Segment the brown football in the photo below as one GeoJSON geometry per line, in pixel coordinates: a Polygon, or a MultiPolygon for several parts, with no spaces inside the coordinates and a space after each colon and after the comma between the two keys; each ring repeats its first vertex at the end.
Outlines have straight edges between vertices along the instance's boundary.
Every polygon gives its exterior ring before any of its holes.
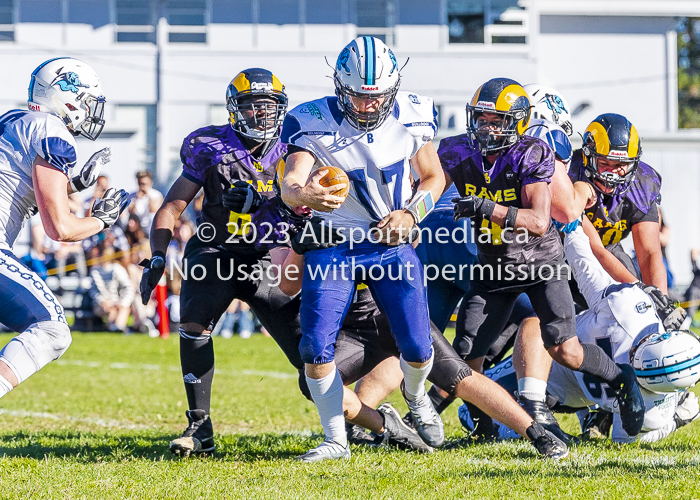
{"type": "Polygon", "coordinates": [[[327,166],[320,169],[321,170],[327,170],[327,172],[319,181],[323,187],[328,187],[339,184],[346,184],[345,188],[340,189],[332,194],[345,198],[349,195],[350,183],[348,176],[341,168],[333,166],[327,166]]]}

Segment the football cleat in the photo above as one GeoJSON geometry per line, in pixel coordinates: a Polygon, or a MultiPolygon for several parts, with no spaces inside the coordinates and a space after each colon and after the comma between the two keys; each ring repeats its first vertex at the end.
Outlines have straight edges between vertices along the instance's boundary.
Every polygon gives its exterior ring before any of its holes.
{"type": "Polygon", "coordinates": [[[208,414],[204,410],[198,409],[185,411],[189,424],[187,428],[180,437],[170,442],[169,447],[172,453],[179,456],[188,457],[193,454],[197,455],[201,454],[212,453],[216,448],[213,436],[213,426],[208,414]]]}
{"type": "Polygon", "coordinates": [[[435,409],[429,396],[425,391],[414,400],[410,400],[406,397],[404,381],[401,385],[401,390],[407,405],[415,423],[417,432],[426,444],[434,448],[441,446],[444,442],[445,436],[443,423],[440,416],[435,409]]]}
{"type": "Polygon", "coordinates": [[[620,387],[616,392],[617,399],[620,410],[620,415],[622,422],[622,427],[629,436],[637,436],[641,431],[644,423],[645,407],[643,398],[637,380],[634,369],[628,364],[618,364],[624,375],[624,380],[620,387]]]}
{"type": "Polygon", "coordinates": [[[559,460],[568,456],[568,449],[565,443],[559,439],[552,433],[548,431],[539,423],[533,422],[531,426],[527,428],[526,433],[532,445],[544,458],[548,458],[554,460],[559,460]]]}
{"type": "Polygon", "coordinates": [[[326,440],[317,447],[300,456],[295,457],[295,460],[309,463],[327,460],[346,459],[350,459],[351,455],[349,446],[344,446],[334,441],[326,440]]]}
{"type": "Polygon", "coordinates": [[[346,422],[346,430],[348,442],[349,444],[358,445],[370,445],[375,444],[375,437],[363,427],[346,422]]]}
{"type": "Polygon", "coordinates": [[[385,431],[382,437],[381,445],[394,446],[403,450],[412,450],[426,453],[430,453],[434,450],[424,443],[422,439],[414,429],[406,425],[395,408],[389,403],[384,403],[377,408],[384,418],[384,427],[385,431]]]}
{"type": "Polygon", "coordinates": [[[534,419],[536,423],[540,424],[545,429],[554,435],[558,439],[567,444],[580,444],[580,440],[576,437],[565,432],[561,429],[558,422],[548,406],[544,402],[531,400],[518,395],[518,402],[528,415],[534,419]]]}
{"type": "Polygon", "coordinates": [[[581,424],[582,430],[582,438],[590,440],[597,439],[606,439],[609,435],[613,420],[613,413],[600,409],[594,411],[590,411],[583,420],[581,424]]]}

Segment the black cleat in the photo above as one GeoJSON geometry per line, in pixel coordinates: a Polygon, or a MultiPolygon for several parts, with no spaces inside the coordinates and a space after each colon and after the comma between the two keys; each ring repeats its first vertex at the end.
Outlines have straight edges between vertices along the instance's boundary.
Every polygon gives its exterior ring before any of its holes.
{"type": "Polygon", "coordinates": [[[204,410],[198,409],[185,411],[189,424],[187,428],[180,437],[170,442],[169,448],[172,453],[179,456],[188,457],[192,454],[204,454],[211,453],[216,449],[213,436],[213,426],[208,414],[204,410]]]}
{"type": "Polygon", "coordinates": [[[384,418],[384,427],[385,431],[382,437],[382,445],[394,446],[400,449],[417,451],[426,453],[430,453],[434,450],[425,443],[414,429],[406,425],[394,407],[389,403],[384,403],[377,408],[384,418]]]}
{"type": "Polygon", "coordinates": [[[613,414],[605,410],[599,409],[590,411],[581,424],[582,428],[582,438],[587,440],[602,439],[606,439],[609,435],[613,421],[613,414]]]}
{"type": "Polygon", "coordinates": [[[620,387],[616,392],[618,404],[619,404],[622,427],[629,436],[637,436],[641,431],[644,423],[645,407],[643,397],[639,388],[634,370],[629,364],[617,364],[623,372],[624,380],[620,387]]]}
{"type": "Polygon", "coordinates": [[[539,424],[545,429],[554,435],[558,439],[567,444],[572,444],[577,445],[581,443],[578,438],[563,431],[560,427],[550,408],[544,402],[531,400],[518,395],[518,402],[528,415],[533,418],[535,422],[539,424]]]}
{"type": "Polygon", "coordinates": [[[376,438],[372,434],[362,427],[346,422],[346,431],[349,444],[358,445],[372,445],[376,443],[376,438]]]}
{"type": "Polygon", "coordinates": [[[548,458],[554,460],[559,460],[568,456],[568,449],[565,443],[559,439],[537,422],[533,422],[531,426],[526,431],[527,436],[533,446],[543,458],[548,458]]]}

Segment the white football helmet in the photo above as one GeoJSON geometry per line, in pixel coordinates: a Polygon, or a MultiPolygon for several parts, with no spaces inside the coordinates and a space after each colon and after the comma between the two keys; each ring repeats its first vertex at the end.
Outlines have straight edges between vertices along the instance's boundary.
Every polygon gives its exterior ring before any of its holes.
{"type": "Polygon", "coordinates": [[[662,333],[655,333],[642,338],[629,352],[630,362],[635,370],[639,384],[650,391],[657,393],[667,393],[686,389],[696,384],[700,378],[700,339],[695,335],[686,331],[673,331],[662,333]]]}
{"type": "Polygon", "coordinates": [[[37,67],[32,74],[29,88],[28,105],[29,109],[53,114],[61,118],[67,127],[75,136],[81,135],[94,141],[100,134],[104,126],[104,108],[105,100],[99,78],[93,69],[82,61],[67,57],[63,57],[49,60],[37,67]]]}
{"type": "Polygon", "coordinates": [[[337,60],[334,75],[334,80],[339,107],[346,119],[358,129],[368,131],[378,128],[393,109],[396,95],[400,84],[399,66],[393,53],[380,39],[369,36],[363,36],[357,38],[348,44],[341,52],[337,60]],[[361,112],[352,104],[351,97],[384,99],[376,111],[361,112]]]}
{"type": "Polygon", "coordinates": [[[523,86],[531,98],[531,102],[534,107],[532,110],[532,117],[536,119],[545,119],[553,122],[560,126],[570,137],[573,133],[573,127],[571,122],[570,109],[568,103],[560,93],[550,87],[544,86],[537,84],[530,84],[523,86]]]}

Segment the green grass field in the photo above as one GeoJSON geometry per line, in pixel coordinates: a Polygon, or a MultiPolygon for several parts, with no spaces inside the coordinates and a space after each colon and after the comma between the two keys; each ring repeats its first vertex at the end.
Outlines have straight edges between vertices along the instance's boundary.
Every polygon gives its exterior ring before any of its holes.
{"type": "MultiPolygon", "coordinates": [[[[217,434],[218,454],[206,459],[177,460],[167,451],[167,443],[184,429],[186,403],[179,370],[177,336],[167,340],[105,334],[75,334],[70,351],[2,399],[0,409],[0,498],[136,498],[325,498],[434,498],[438,499],[551,498],[615,499],[620,498],[700,498],[700,423],[694,423],[654,446],[619,446],[609,442],[587,443],[572,449],[569,458],[557,464],[538,459],[529,445],[521,442],[484,445],[426,455],[355,447],[350,461],[305,465],[290,459],[321,442],[321,428],[314,405],[301,397],[294,372],[272,340],[258,335],[249,340],[216,338],[217,371],[211,412],[217,434]]],[[[449,437],[462,436],[454,404],[444,416],[449,437]]],[[[405,406],[396,392],[390,399],[403,413],[405,406]]],[[[564,428],[574,431],[574,420],[564,419],[564,428]]],[[[4,345],[11,337],[4,335],[0,340],[4,345]]]]}

